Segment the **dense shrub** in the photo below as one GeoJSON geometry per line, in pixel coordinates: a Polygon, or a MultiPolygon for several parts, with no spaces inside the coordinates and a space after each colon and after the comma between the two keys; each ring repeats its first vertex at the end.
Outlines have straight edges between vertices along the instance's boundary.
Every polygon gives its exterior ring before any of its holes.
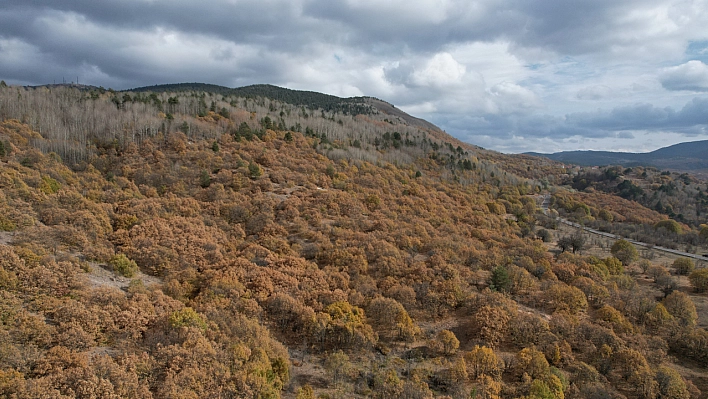
{"type": "Polygon", "coordinates": [[[120,254],[111,258],[109,262],[115,272],[125,277],[133,278],[139,270],[137,265],[134,260],[129,259],[125,254],[120,254]]]}

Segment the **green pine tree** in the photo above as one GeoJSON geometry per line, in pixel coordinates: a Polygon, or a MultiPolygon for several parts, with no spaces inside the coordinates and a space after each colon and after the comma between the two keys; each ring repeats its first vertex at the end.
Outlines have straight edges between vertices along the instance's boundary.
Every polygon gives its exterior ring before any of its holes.
{"type": "Polygon", "coordinates": [[[497,266],[492,272],[490,283],[490,288],[494,291],[507,292],[509,287],[510,281],[508,270],[503,266],[497,266]]]}
{"type": "Polygon", "coordinates": [[[202,188],[206,188],[210,186],[211,182],[211,178],[209,174],[206,170],[202,170],[201,174],[200,175],[200,185],[202,188]]]}

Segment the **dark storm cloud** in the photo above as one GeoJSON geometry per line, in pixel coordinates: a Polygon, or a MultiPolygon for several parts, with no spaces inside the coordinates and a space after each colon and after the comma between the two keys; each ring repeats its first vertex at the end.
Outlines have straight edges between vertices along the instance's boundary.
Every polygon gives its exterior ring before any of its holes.
{"type": "Polygon", "coordinates": [[[47,83],[59,78],[81,75],[93,71],[96,84],[113,85],[119,88],[165,82],[201,80],[229,85],[235,80],[245,80],[249,83],[277,80],[283,72],[271,65],[278,57],[281,47],[296,52],[308,42],[286,34],[287,24],[277,24],[278,20],[290,21],[297,20],[291,7],[267,7],[267,2],[255,2],[237,7],[228,4],[211,2],[200,5],[174,2],[72,2],[61,7],[46,6],[41,2],[22,2],[11,3],[4,11],[0,11],[0,39],[5,39],[4,49],[14,44],[16,51],[22,51],[22,59],[34,58],[40,61],[28,66],[19,61],[13,65],[10,60],[0,61],[3,75],[26,83],[47,83]],[[208,59],[198,61],[184,57],[166,65],[161,60],[175,58],[173,50],[159,42],[161,32],[183,36],[179,40],[192,40],[192,47],[199,48],[201,43],[221,38],[225,47],[210,50],[208,56],[218,63],[235,59],[229,66],[211,66],[208,59]],[[253,50],[246,56],[229,47],[236,43],[243,44],[253,50]],[[140,46],[151,46],[159,50],[152,52],[140,52],[140,46]],[[231,78],[234,74],[233,66],[238,66],[238,79],[231,78]],[[10,76],[6,72],[15,70],[10,76]]]}
{"type": "Polygon", "coordinates": [[[606,51],[608,44],[618,44],[622,42],[617,32],[630,28],[622,24],[621,20],[636,3],[646,4],[650,2],[605,0],[577,0],[573,1],[557,0],[546,0],[541,2],[519,1],[517,4],[527,18],[523,31],[515,37],[517,44],[521,46],[542,47],[548,48],[562,54],[581,54],[591,52],[606,51]]]}
{"type": "Polygon", "coordinates": [[[0,12],[0,39],[22,42],[22,50],[40,55],[43,62],[32,68],[21,67],[22,73],[9,75],[5,72],[14,68],[8,64],[0,72],[3,76],[29,83],[46,83],[48,77],[80,74],[86,67],[99,70],[102,77],[97,84],[113,84],[123,88],[133,85],[145,85],[168,81],[201,80],[228,85],[243,82],[249,83],[282,81],[283,70],[271,64],[282,61],[283,55],[306,54],[315,37],[326,38],[327,23],[315,23],[302,15],[297,2],[263,1],[258,0],[233,2],[218,1],[204,2],[172,1],[76,1],[59,3],[29,0],[25,1],[9,1],[0,12]],[[225,48],[212,50],[208,54],[216,61],[233,61],[229,67],[216,68],[208,62],[192,67],[189,59],[178,60],[165,69],[158,59],[172,58],[169,47],[158,42],[160,33],[181,35],[180,40],[192,40],[191,45],[196,48],[214,41],[222,41],[225,48]],[[154,46],[157,51],[145,54],[135,49],[141,46],[154,46]],[[52,66],[51,71],[42,71],[48,64],[52,66]],[[242,48],[234,49],[228,46],[247,47],[249,52],[242,48]]]}
{"type": "Polygon", "coordinates": [[[601,129],[609,131],[640,130],[660,130],[669,129],[681,131],[699,125],[708,125],[708,98],[694,98],[679,110],[677,111],[670,107],[659,108],[649,104],[642,104],[614,109],[609,112],[579,113],[569,115],[566,119],[568,124],[591,129],[601,129]]]}
{"type": "Polygon", "coordinates": [[[320,20],[333,21],[348,32],[340,38],[351,45],[367,47],[373,50],[390,51],[391,48],[408,49],[415,51],[434,52],[452,43],[459,43],[482,40],[493,40],[510,32],[518,32],[523,26],[527,18],[512,8],[510,1],[479,1],[475,2],[463,1],[439,2],[425,1],[415,6],[403,1],[379,2],[364,1],[359,3],[345,0],[317,0],[306,3],[305,11],[311,16],[320,20]]]}
{"type": "Polygon", "coordinates": [[[488,115],[482,118],[457,118],[452,114],[439,120],[451,128],[448,132],[467,138],[469,142],[476,142],[475,137],[486,136],[499,140],[511,140],[516,137],[526,137],[562,139],[578,136],[600,138],[615,135],[611,132],[595,129],[589,129],[569,124],[562,118],[546,115],[521,116],[517,115],[509,117],[497,115],[488,115]]]}
{"type": "MultiPolygon", "coordinates": [[[[72,14],[79,22],[96,24],[110,30],[133,32],[148,32],[158,28],[222,39],[227,41],[261,47],[265,58],[268,52],[302,54],[311,43],[327,43],[346,47],[363,48],[366,52],[383,56],[403,55],[406,51],[434,53],[452,44],[474,41],[511,40],[512,49],[542,48],[562,54],[579,54],[606,50],[610,47],[635,46],[643,37],[632,32],[644,28],[640,22],[622,22],[627,13],[638,4],[645,5],[652,2],[596,0],[530,2],[519,0],[485,1],[421,1],[415,5],[395,0],[387,2],[332,0],[277,1],[257,0],[193,2],[189,1],[122,1],[116,0],[55,2],[32,0],[8,0],[0,13],[1,35],[6,38],[17,37],[37,47],[38,51],[62,59],[84,59],[106,71],[101,59],[105,51],[91,51],[93,58],[72,51],[71,43],[57,43],[46,33],[46,17],[56,17],[57,13],[72,14]],[[627,35],[617,34],[620,30],[628,30],[627,35]]],[[[112,64],[116,61],[108,58],[104,64],[112,64]]]]}
{"type": "MultiPolygon", "coordinates": [[[[550,0],[539,2],[520,0],[425,2],[429,7],[406,6],[407,2],[356,2],[344,0],[319,0],[306,3],[305,13],[318,19],[333,21],[347,30],[346,40],[350,45],[369,46],[373,43],[379,44],[388,51],[390,45],[396,45],[419,51],[436,51],[452,43],[462,43],[470,41],[510,40],[514,48],[523,53],[528,49],[538,48],[565,55],[611,52],[611,56],[620,57],[649,52],[671,36],[652,32],[647,29],[653,24],[665,22],[652,19],[632,18],[633,11],[650,9],[662,5],[665,1],[649,0],[575,0],[550,0]],[[391,10],[386,4],[402,5],[396,10],[391,10]]],[[[681,12],[675,11],[674,19],[682,17],[681,12]]]]}
{"type": "MultiPolygon", "coordinates": [[[[38,47],[39,51],[65,58],[88,58],[71,50],[69,42],[64,46],[49,39],[42,19],[61,13],[72,14],[81,23],[93,23],[108,29],[131,32],[151,31],[158,28],[222,39],[228,41],[262,47],[264,52],[301,53],[312,43],[325,43],[362,48],[369,53],[389,56],[402,54],[406,51],[436,52],[452,43],[505,39],[515,42],[515,48],[536,47],[569,54],[597,51],[618,42],[616,31],[620,23],[616,21],[634,3],[603,0],[529,2],[520,0],[482,1],[421,2],[415,6],[399,1],[381,3],[368,1],[356,2],[341,0],[278,1],[258,0],[194,2],[188,1],[98,1],[78,0],[69,2],[27,1],[9,0],[0,15],[3,27],[1,34],[6,37],[18,37],[38,47]]],[[[105,51],[97,52],[92,50],[93,58],[100,58],[105,51]]],[[[105,69],[99,59],[95,62],[88,61],[105,69]]],[[[105,63],[115,63],[108,58],[105,63]]]]}
{"type": "Polygon", "coordinates": [[[266,41],[270,38],[279,38],[273,44],[289,38],[283,34],[298,26],[302,20],[296,7],[297,3],[253,0],[236,2],[218,1],[201,2],[183,1],[171,1],[109,0],[101,1],[79,0],[67,2],[52,2],[31,0],[25,1],[10,0],[6,8],[9,12],[20,11],[26,19],[28,14],[39,16],[56,11],[80,15],[95,23],[120,29],[133,30],[149,30],[155,27],[161,27],[186,32],[226,37],[236,41],[266,41]]]}

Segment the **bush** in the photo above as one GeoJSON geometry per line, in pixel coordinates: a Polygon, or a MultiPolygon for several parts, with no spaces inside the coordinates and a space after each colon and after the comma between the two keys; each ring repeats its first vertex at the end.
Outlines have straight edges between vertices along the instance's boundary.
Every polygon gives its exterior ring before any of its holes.
{"type": "Polygon", "coordinates": [[[618,258],[614,257],[608,257],[603,261],[607,267],[607,269],[611,275],[619,275],[623,273],[624,269],[622,263],[618,258]]]}
{"type": "Polygon", "coordinates": [[[646,273],[650,277],[656,282],[660,277],[664,276],[669,275],[669,273],[667,269],[660,265],[652,265],[650,266],[649,266],[646,273]]]}
{"type": "Polygon", "coordinates": [[[656,375],[656,380],[658,384],[659,392],[659,397],[664,398],[687,398],[691,396],[687,388],[686,382],[677,371],[668,367],[662,366],[658,368],[656,375]]]}
{"type": "Polygon", "coordinates": [[[118,254],[120,255],[113,256],[109,262],[115,272],[125,277],[131,278],[137,273],[138,269],[137,264],[132,260],[128,258],[123,254],[118,254]]]}
{"type": "Polygon", "coordinates": [[[255,179],[261,176],[263,172],[261,168],[257,163],[253,162],[252,162],[248,164],[248,169],[250,177],[255,179]]]}
{"type": "Polygon", "coordinates": [[[537,236],[544,242],[550,242],[552,237],[549,231],[545,229],[541,229],[537,232],[537,236]]]}
{"type": "Polygon", "coordinates": [[[663,228],[670,232],[678,234],[681,234],[683,230],[680,224],[677,222],[673,220],[669,219],[670,220],[664,220],[659,222],[654,225],[655,229],[663,228]]]}
{"type": "Polygon", "coordinates": [[[299,388],[296,392],[296,399],[315,399],[314,392],[313,388],[308,384],[305,384],[305,385],[299,388]]]}
{"type": "Polygon", "coordinates": [[[17,227],[17,225],[11,220],[0,214],[0,231],[14,231],[17,227]]]}
{"type": "Polygon", "coordinates": [[[439,352],[445,355],[454,355],[459,347],[460,343],[454,333],[448,330],[442,330],[438,332],[438,333],[434,342],[432,346],[436,347],[439,352]]]}
{"type": "Polygon", "coordinates": [[[695,268],[695,264],[691,259],[683,257],[677,259],[673,262],[673,266],[677,274],[682,275],[687,275],[691,273],[695,268]]]}
{"type": "Polygon", "coordinates": [[[572,314],[576,314],[586,309],[588,305],[586,296],[581,290],[575,287],[567,285],[563,283],[556,283],[544,292],[544,296],[554,311],[567,311],[572,314]]]}
{"type": "Polygon", "coordinates": [[[689,279],[692,285],[697,292],[704,292],[708,290],[708,268],[704,268],[695,270],[689,275],[689,279]]]}
{"type": "Polygon", "coordinates": [[[626,266],[635,261],[639,258],[637,249],[631,243],[624,239],[620,239],[612,245],[611,250],[612,255],[620,260],[622,264],[626,266]]]}
{"type": "Polygon", "coordinates": [[[599,211],[598,216],[599,219],[609,222],[612,222],[614,219],[614,215],[613,217],[612,213],[605,209],[603,209],[599,211]]]}
{"type": "Polygon", "coordinates": [[[60,183],[54,179],[48,176],[42,176],[42,182],[39,189],[46,194],[53,194],[57,192],[61,187],[60,183]]]}
{"type": "Polygon", "coordinates": [[[687,294],[679,291],[675,291],[663,299],[662,303],[670,314],[679,320],[682,325],[687,326],[695,326],[698,317],[695,305],[687,294]]]}
{"type": "Polygon", "coordinates": [[[171,327],[175,328],[186,327],[194,327],[198,328],[203,331],[207,329],[207,324],[203,316],[196,312],[192,307],[186,307],[179,310],[177,310],[171,313],[168,320],[171,327]]]}

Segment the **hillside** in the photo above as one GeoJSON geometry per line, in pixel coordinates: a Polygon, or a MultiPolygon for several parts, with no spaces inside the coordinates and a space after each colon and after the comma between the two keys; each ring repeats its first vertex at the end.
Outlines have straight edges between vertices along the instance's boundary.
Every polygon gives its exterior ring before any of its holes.
{"type": "MultiPolygon", "coordinates": [[[[331,113],[326,119],[333,121],[333,113],[353,117],[359,116],[358,120],[373,119],[389,123],[388,129],[383,129],[380,125],[373,127],[374,132],[381,138],[385,137],[385,130],[392,131],[394,126],[404,126],[408,129],[415,128],[440,144],[445,143],[446,151],[451,145],[453,149],[461,148],[492,165],[501,164],[518,176],[555,182],[560,174],[564,173],[561,163],[540,161],[534,158],[521,155],[508,155],[486,150],[480,147],[455,139],[430,122],[409,115],[388,102],[372,97],[360,97],[342,98],[315,92],[294,90],[265,84],[235,88],[199,83],[178,83],[141,87],[125,91],[125,93],[147,93],[152,92],[176,94],[173,98],[177,99],[177,94],[192,96],[197,92],[212,95],[221,95],[223,101],[228,97],[245,99],[246,108],[250,107],[249,100],[263,108],[268,101],[270,113],[277,111],[276,103],[289,108],[288,117],[294,112],[298,112],[297,119],[299,124],[304,117],[318,110],[324,118],[324,111],[331,113]],[[293,109],[293,107],[303,107],[307,112],[302,109],[293,109]]],[[[370,126],[357,132],[348,134],[349,142],[354,143],[357,136],[372,129],[370,126]]],[[[375,136],[368,141],[375,144],[375,136]]],[[[233,100],[229,100],[231,106],[236,104],[233,100]]],[[[206,102],[201,106],[206,110],[206,102]]],[[[394,146],[401,143],[391,142],[394,146]]]]}
{"type": "Polygon", "coordinates": [[[708,335],[695,307],[706,294],[672,284],[671,267],[640,258],[628,248],[599,256],[584,255],[575,241],[572,251],[555,246],[567,238],[539,208],[540,193],[553,191],[552,210],[569,218],[589,220],[611,215],[625,223],[651,227],[667,217],[610,194],[570,192],[554,185],[549,176],[563,172],[557,163],[526,156],[506,156],[461,143],[421,121],[378,105],[369,115],[292,103],[267,97],[202,91],[196,86],[186,90],[116,92],[67,88],[0,88],[0,362],[0,396],[14,398],[345,398],[625,398],[654,397],[701,398],[708,389],[708,335]]]}
{"type": "Polygon", "coordinates": [[[704,173],[708,172],[708,140],[701,141],[681,143],[646,153],[630,153],[599,151],[569,151],[550,154],[526,153],[530,155],[549,158],[556,161],[587,166],[621,165],[626,167],[637,166],[650,166],[678,171],[687,171],[704,173]]]}
{"type": "Polygon", "coordinates": [[[705,192],[706,188],[705,181],[687,173],[679,173],[659,170],[652,167],[643,167],[625,168],[617,166],[579,169],[563,179],[563,183],[568,185],[575,189],[590,192],[597,190],[613,194],[620,197],[637,202],[648,208],[667,215],[671,218],[681,223],[685,223],[695,227],[708,223],[708,197],[705,192]]]}

